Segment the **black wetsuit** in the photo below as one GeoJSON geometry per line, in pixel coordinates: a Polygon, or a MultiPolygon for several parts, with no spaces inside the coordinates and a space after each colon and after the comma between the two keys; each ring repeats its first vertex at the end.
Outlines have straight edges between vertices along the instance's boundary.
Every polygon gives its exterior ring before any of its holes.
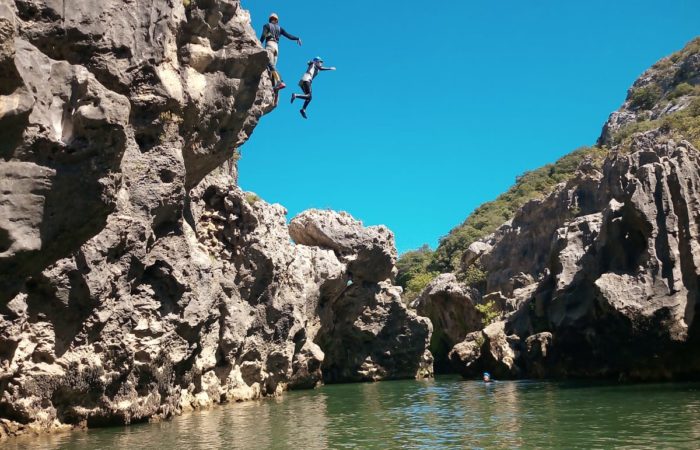
{"type": "Polygon", "coordinates": [[[313,79],[317,76],[320,71],[332,70],[332,68],[327,68],[322,66],[322,63],[319,62],[309,61],[307,69],[299,83],[299,85],[304,93],[303,95],[296,95],[297,98],[306,100],[301,110],[306,110],[307,107],[312,99],[312,85],[313,79]]]}

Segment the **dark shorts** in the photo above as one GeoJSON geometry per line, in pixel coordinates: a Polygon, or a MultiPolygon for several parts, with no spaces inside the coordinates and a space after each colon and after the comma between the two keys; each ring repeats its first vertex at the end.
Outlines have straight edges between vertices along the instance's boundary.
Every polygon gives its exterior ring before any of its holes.
{"type": "Polygon", "coordinates": [[[304,94],[310,94],[312,90],[311,87],[311,82],[303,80],[300,80],[299,85],[302,90],[304,94]]]}

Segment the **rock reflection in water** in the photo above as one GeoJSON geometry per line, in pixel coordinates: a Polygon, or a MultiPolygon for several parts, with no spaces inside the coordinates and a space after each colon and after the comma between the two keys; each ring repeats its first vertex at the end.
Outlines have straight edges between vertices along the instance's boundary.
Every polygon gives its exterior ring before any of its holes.
{"type": "Polygon", "coordinates": [[[194,450],[215,449],[272,449],[285,448],[314,450],[329,448],[327,433],[328,425],[325,394],[305,396],[293,392],[284,397],[267,400],[238,403],[183,415],[171,421],[122,427],[117,427],[78,432],[47,435],[36,438],[25,437],[10,442],[9,448],[26,449],[53,449],[57,448],[74,450],[101,449],[160,449],[169,450],[190,449],[194,450]]]}
{"type": "Polygon", "coordinates": [[[210,410],[185,415],[170,422],[93,430],[39,438],[2,442],[3,449],[159,449],[169,450],[190,449],[351,449],[514,448],[696,448],[700,437],[700,384],[627,385],[592,383],[562,383],[535,381],[506,381],[489,384],[446,376],[436,380],[334,385],[311,391],[294,391],[276,399],[227,405],[210,410]]]}

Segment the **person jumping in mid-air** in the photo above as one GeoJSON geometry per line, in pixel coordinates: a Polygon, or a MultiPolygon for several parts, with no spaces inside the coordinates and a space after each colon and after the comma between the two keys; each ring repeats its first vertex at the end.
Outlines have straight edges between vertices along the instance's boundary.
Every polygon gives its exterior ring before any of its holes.
{"type": "Polygon", "coordinates": [[[273,84],[275,91],[285,88],[286,86],[276,68],[279,52],[279,45],[280,37],[283,36],[291,40],[296,41],[298,45],[302,45],[301,39],[286,32],[279,24],[279,19],[276,13],[272,13],[269,17],[269,22],[264,25],[260,41],[264,45],[269,57],[270,63],[268,69],[273,80],[273,84]]]}
{"type": "Polygon", "coordinates": [[[337,69],[334,67],[323,67],[323,61],[319,56],[308,62],[307,70],[303,75],[299,83],[299,84],[304,94],[292,94],[291,102],[293,103],[297,98],[306,100],[300,112],[305,119],[307,118],[306,109],[311,101],[312,99],[312,85],[313,79],[317,76],[320,71],[335,70],[337,69]]]}

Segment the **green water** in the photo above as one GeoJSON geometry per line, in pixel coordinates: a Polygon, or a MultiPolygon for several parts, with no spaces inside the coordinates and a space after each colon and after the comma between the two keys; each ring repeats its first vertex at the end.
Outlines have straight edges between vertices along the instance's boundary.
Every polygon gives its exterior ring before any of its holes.
{"type": "Polygon", "coordinates": [[[393,448],[634,448],[700,448],[700,384],[665,384],[619,385],[544,382],[534,381],[500,382],[489,385],[474,381],[463,381],[455,377],[443,377],[433,381],[405,381],[327,386],[317,390],[293,392],[276,399],[227,405],[202,412],[187,414],[168,422],[76,432],[2,443],[0,447],[43,449],[55,448],[76,449],[254,449],[393,448]]]}

